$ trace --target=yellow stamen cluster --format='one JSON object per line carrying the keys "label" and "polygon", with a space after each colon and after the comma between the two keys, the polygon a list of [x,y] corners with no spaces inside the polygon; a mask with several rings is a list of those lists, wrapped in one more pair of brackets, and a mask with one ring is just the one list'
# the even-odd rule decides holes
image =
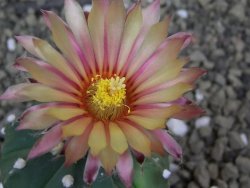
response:
{"label": "yellow stamen cluster", "polygon": [[115,75],[115,76],[108,79],[109,78],[101,78],[100,76],[96,76],[96,77],[92,79],[92,84],[88,89],[87,94],[88,100],[87,98],[89,108],[98,118],[103,119],[113,119],[119,116],[122,112],[125,105],[126,93],[126,85],[124,84],[125,78],[126,77],[121,78]]}

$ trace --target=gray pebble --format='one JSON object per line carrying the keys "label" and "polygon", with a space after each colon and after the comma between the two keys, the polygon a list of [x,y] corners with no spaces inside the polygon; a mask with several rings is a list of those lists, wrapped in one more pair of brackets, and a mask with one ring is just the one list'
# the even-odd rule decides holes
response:
{"label": "gray pebble", "polygon": [[245,157],[239,156],[238,158],[237,156],[236,163],[236,164],[240,172],[247,174],[250,174],[250,159]]}
{"label": "gray pebble", "polygon": [[209,173],[205,165],[198,165],[195,170],[194,172],[195,176],[196,179],[199,184],[202,188],[206,188],[209,187],[210,183],[210,178]]}
{"label": "gray pebble", "polygon": [[232,179],[234,180],[238,178],[239,174],[238,170],[232,163],[228,163],[222,168],[221,172],[221,176],[224,181],[229,181],[227,180]]}
{"label": "gray pebble", "polygon": [[208,169],[211,179],[215,179],[213,180],[217,179],[219,173],[218,166],[216,163],[211,163],[208,165]]}
{"label": "gray pebble", "polygon": [[211,156],[214,160],[219,161],[221,161],[223,156],[224,151],[224,147],[225,148],[223,143],[221,141],[217,141],[219,142],[216,142],[215,146],[213,147]]}
{"label": "gray pebble", "polygon": [[235,132],[230,132],[229,135],[229,144],[231,148],[236,150],[239,149],[243,148],[244,146],[244,144],[239,133]]}

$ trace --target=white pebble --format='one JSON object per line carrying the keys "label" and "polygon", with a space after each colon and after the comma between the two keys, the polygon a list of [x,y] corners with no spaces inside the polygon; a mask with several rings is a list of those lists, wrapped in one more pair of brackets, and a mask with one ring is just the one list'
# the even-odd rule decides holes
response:
{"label": "white pebble", "polygon": [[92,8],[92,5],[91,4],[87,4],[83,6],[83,11],[88,12],[90,12]]}
{"label": "white pebble", "polygon": [[14,169],[21,169],[25,167],[26,165],[26,161],[23,159],[22,158],[18,158],[13,166]]}
{"label": "white pebble", "polygon": [[67,188],[72,186],[74,182],[74,178],[70,175],[65,175],[62,179],[63,186]]}
{"label": "white pebble", "polygon": [[3,188],[3,185],[1,181],[0,184],[0,188]]}
{"label": "white pebble", "polygon": [[197,89],[195,93],[195,98],[198,103],[200,103],[204,98],[204,97],[203,93],[199,90]]}
{"label": "white pebble", "polygon": [[185,9],[181,9],[177,11],[177,15],[180,17],[185,19],[188,18],[188,13]]}
{"label": "white pebble", "polygon": [[218,186],[212,186],[209,188],[218,188]]}
{"label": "white pebble", "polygon": [[16,42],[13,38],[9,38],[7,41],[7,47],[9,51],[14,51],[16,48]]}
{"label": "white pebble", "polygon": [[4,135],[5,135],[5,128],[4,126],[1,130],[1,134]]}
{"label": "white pebble", "polygon": [[16,116],[14,114],[9,114],[11,115],[8,115],[6,120],[8,120],[6,121],[10,123],[13,122],[16,118]]}
{"label": "white pebble", "polygon": [[240,134],[241,139],[245,146],[248,145],[248,139],[245,133],[241,133],[243,134]]}
{"label": "white pebble", "polygon": [[61,142],[57,145],[50,151],[52,155],[56,155],[60,153],[62,151],[64,144]]}
{"label": "white pebble", "polygon": [[172,132],[176,135],[178,136],[182,136],[186,135],[187,131],[188,133],[188,128],[187,124],[183,121],[182,120],[174,119],[173,118],[171,119],[167,122],[167,126],[171,132]]}
{"label": "white pebble", "polygon": [[171,173],[168,169],[164,169],[162,175],[164,179],[168,179],[170,177]]}
{"label": "white pebble", "polygon": [[195,122],[195,127],[198,128],[205,127],[209,126],[211,119],[209,116],[203,116],[205,117],[198,118]]}

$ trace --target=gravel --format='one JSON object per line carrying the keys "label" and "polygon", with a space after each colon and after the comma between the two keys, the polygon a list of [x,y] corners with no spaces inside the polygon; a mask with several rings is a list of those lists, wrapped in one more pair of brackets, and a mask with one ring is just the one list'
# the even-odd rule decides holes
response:
{"label": "gravel", "polygon": [[[173,188],[250,188],[250,149],[249,145],[250,131],[249,127],[250,123],[250,26],[249,18],[250,14],[250,0],[191,0],[187,1],[175,0],[161,0],[162,15],[168,14],[173,15],[172,23],[170,27],[170,34],[180,31],[188,31],[194,33],[196,43],[182,53],[191,57],[189,66],[198,66],[208,70],[208,73],[197,82],[195,91],[188,96],[205,109],[206,115],[190,122],[182,122],[184,129],[180,130],[176,137],[184,149],[183,163],[171,173],[170,182]],[[0,90],[1,94],[8,86],[25,81],[24,75],[15,70],[12,66],[16,58],[27,54],[14,39],[14,35],[32,35],[50,40],[49,33],[41,17],[40,9],[52,9],[61,14],[63,0],[52,1],[46,0],[37,1],[31,0],[18,0],[14,1],[0,0],[0,7]],[[30,103],[16,104],[12,102],[0,101],[0,128],[10,120],[9,115],[13,115],[17,118],[26,107],[31,105]],[[84,3],[89,4],[90,0],[79,0],[84,7]],[[179,165],[175,160],[171,160],[172,166]],[[143,0],[144,5],[151,0]],[[131,0],[126,0],[126,4],[130,4]],[[0,134],[1,141],[5,136]],[[89,9],[88,5],[84,9]]]}

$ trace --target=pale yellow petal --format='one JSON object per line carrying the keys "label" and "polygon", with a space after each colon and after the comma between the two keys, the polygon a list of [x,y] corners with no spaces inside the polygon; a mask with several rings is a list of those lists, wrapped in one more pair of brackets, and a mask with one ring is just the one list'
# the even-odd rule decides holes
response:
{"label": "pale yellow petal", "polygon": [[129,55],[131,49],[141,29],[142,25],[142,13],[140,5],[138,4],[129,14],[127,17],[125,24],[122,42],[121,45],[120,52],[118,60],[118,66],[117,68],[119,73],[121,71]]}
{"label": "pale yellow petal", "polygon": [[102,149],[103,150],[107,145],[107,142],[105,130],[103,122],[99,121],[100,122],[95,123],[89,137],[88,143],[90,148],[91,148],[91,154],[94,156],[98,155]]}
{"label": "pale yellow petal", "polygon": [[114,67],[117,60],[117,56],[119,55],[119,49],[123,32],[125,22],[126,14],[126,13],[123,1],[121,0],[114,0],[116,1],[112,1],[108,11],[106,28],[107,30],[108,53],[109,71],[109,73],[112,73]]}
{"label": "pale yellow petal", "polygon": [[112,174],[111,173],[115,166],[118,160],[119,155],[113,150],[112,149],[110,146],[107,146],[106,148],[101,151],[99,155],[100,159],[101,162],[103,167],[108,174]]}
{"label": "pale yellow petal", "polygon": [[64,75],[68,77],[77,83],[79,83],[79,78],[75,75],[77,75],[71,68],[68,63],[62,55],[57,51],[46,41],[36,38],[34,38],[33,41],[34,47],[36,51],[39,55],[39,57],[56,68],[63,73],[64,73]]}
{"label": "pale yellow petal", "polygon": [[128,146],[126,138],[119,126],[115,123],[111,122],[109,125],[110,135],[110,144],[113,149],[114,150],[120,154],[122,154],[126,149],[127,151]]}
{"label": "pale yellow petal", "polygon": [[32,100],[35,100],[41,102],[56,102],[54,101],[62,102],[81,103],[76,97],[63,91],[57,90],[41,84],[31,84],[27,87],[26,87],[21,91],[20,91],[19,95],[22,95],[27,97]]}
{"label": "pale yellow petal", "polygon": [[90,126],[90,124],[92,119],[88,117],[81,117],[83,118],[77,119],[77,120],[70,123],[62,127],[63,137],[79,136],[79,135],[83,134],[83,133],[88,126]]}
{"label": "pale yellow petal", "polygon": [[143,104],[158,103],[167,102],[175,100],[182,96],[184,93],[192,89],[193,88],[192,85],[184,83],[179,83],[171,87],[161,90],[146,95],[141,97],[132,104],[136,105]]}
{"label": "pale yellow petal", "polygon": [[136,123],[138,125],[146,129],[152,130],[160,128],[164,128],[165,126],[166,119],[164,118],[151,118],[139,116],[133,115],[131,115],[126,118],[130,120],[131,120],[131,121]]}
{"label": "pale yellow petal", "polygon": [[151,27],[144,40],[137,54],[136,58],[132,61],[128,70],[127,76],[130,77],[134,74],[139,67],[149,58],[152,53],[156,51],[157,47],[161,44],[167,35],[168,27],[170,21],[169,19],[165,19],[165,20],[158,23],[157,23]]}
{"label": "pale yellow petal", "polygon": [[175,59],[177,60],[173,60],[165,65],[165,66],[161,68],[146,80],[140,84],[136,88],[134,92],[135,93],[143,92],[143,91],[155,86],[159,85],[172,79],[176,78],[180,73],[180,72],[187,61],[183,59]]}
{"label": "pale yellow petal", "polygon": [[125,122],[120,122],[118,123],[126,137],[129,144],[129,145],[137,151],[142,153],[146,156],[150,156],[151,153],[150,148],[150,141],[145,134],[144,134],[139,130],[131,125]]}

